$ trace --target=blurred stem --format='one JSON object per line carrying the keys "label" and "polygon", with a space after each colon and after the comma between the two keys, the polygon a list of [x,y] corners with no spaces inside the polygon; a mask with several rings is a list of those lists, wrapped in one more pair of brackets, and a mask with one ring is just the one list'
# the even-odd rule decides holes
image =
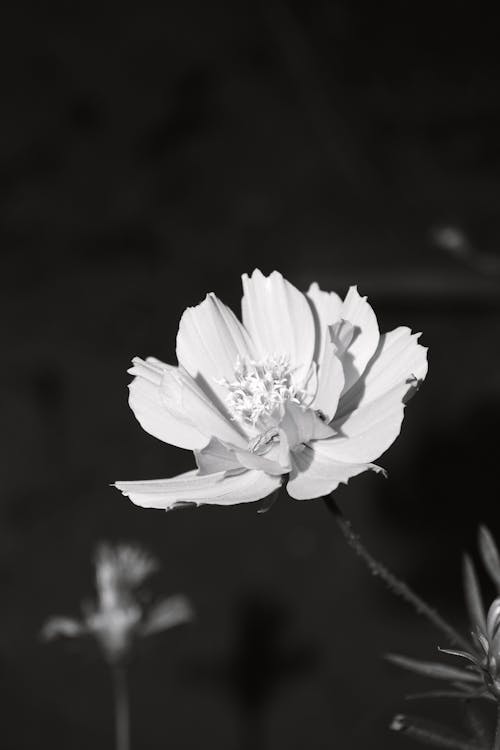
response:
{"label": "blurred stem", "polygon": [[492,750],[500,750],[500,702],[498,702],[497,707],[497,721],[494,741],[493,743]]}
{"label": "blurred stem", "polygon": [[467,722],[476,740],[482,748],[489,748],[491,737],[484,723],[482,716],[478,713],[470,700],[465,700],[463,704],[464,711]]}
{"label": "blurred stem", "polygon": [[[436,610],[432,608],[415,593],[410,588],[407,584],[397,578],[382,564],[375,559],[364,546],[359,537],[354,531],[349,520],[344,515],[332,496],[328,495],[323,498],[328,509],[333,515],[342,533],[348,544],[365,563],[372,574],[379,577],[386,585],[390,591],[414,607],[417,612],[427,618],[427,620],[443,633],[451,644],[455,644],[468,651],[470,646],[466,639],[442,618]],[[500,750],[500,744],[495,746],[495,750]]]}
{"label": "blurred stem", "polygon": [[130,750],[129,711],[129,703],[126,672],[125,667],[121,664],[115,664],[111,666],[113,686],[115,710],[116,750]]}

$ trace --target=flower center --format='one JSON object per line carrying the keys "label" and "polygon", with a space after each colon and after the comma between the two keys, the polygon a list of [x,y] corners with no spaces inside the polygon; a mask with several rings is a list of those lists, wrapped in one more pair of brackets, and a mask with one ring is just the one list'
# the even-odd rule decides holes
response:
{"label": "flower center", "polygon": [[221,382],[229,390],[226,399],[226,403],[233,418],[245,422],[254,426],[258,423],[277,415],[285,401],[290,400],[300,404],[304,392],[294,384],[288,356],[284,355],[271,355],[259,361],[249,360],[238,357],[235,367],[234,381],[229,381],[225,379]]}

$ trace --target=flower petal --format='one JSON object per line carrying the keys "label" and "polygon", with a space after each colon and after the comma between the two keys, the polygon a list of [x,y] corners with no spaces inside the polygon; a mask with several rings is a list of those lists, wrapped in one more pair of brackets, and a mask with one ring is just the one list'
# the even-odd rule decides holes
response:
{"label": "flower petal", "polygon": [[313,314],[305,296],[275,271],[269,277],[265,277],[260,270],[255,270],[250,278],[246,273],[242,277],[244,294],[242,302],[242,317],[244,326],[251,336],[254,343],[257,355],[260,359],[277,354],[286,354],[290,359],[290,364],[294,372],[298,384],[308,375],[315,348],[315,328]]}
{"label": "flower petal", "polygon": [[84,624],[72,618],[61,616],[56,616],[49,619],[44,625],[41,632],[42,639],[49,641],[59,637],[67,637],[69,638],[78,637],[87,633],[87,629]]}
{"label": "flower petal", "polygon": [[418,344],[419,334],[412,334],[410,329],[406,327],[399,327],[381,336],[377,349],[363,376],[349,392],[345,392],[341,399],[336,417],[344,416],[351,411],[375,400],[395,387],[399,385],[405,384],[407,393],[404,400],[417,384],[425,378],[427,371],[427,349]]}
{"label": "flower petal", "polygon": [[149,358],[145,361],[135,357],[133,361],[134,365],[128,372],[136,376],[129,386],[129,404],[135,416],[145,431],[164,442],[183,448],[191,449],[202,448],[207,442],[208,438],[197,429],[194,424],[180,408],[181,384],[176,376],[178,368],[164,364],[153,358]]}
{"label": "flower petal", "polygon": [[209,294],[204,301],[195,307],[188,308],[182,316],[177,337],[177,354],[179,362],[205,393],[218,407],[223,414],[229,417],[225,402],[228,390],[221,380],[233,381],[237,359],[253,357],[252,345],[247,333],[232,311],[213,294]]}
{"label": "flower petal", "polygon": [[320,361],[325,343],[330,340],[329,327],[338,321],[341,315],[342,301],[338,294],[331,292],[324,292],[315,281],[308,289],[307,296],[310,301],[316,325],[316,345],[314,357],[317,362]]}
{"label": "flower petal", "polygon": [[209,437],[214,436],[225,442],[243,447],[248,445],[248,437],[240,424],[227,418],[221,412],[218,407],[206,394],[190,375],[179,368],[177,376],[181,384],[181,399],[182,409],[189,419],[196,423],[198,430]]}
{"label": "flower petal", "polygon": [[330,426],[339,433],[328,440],[328,449],[335,460],[347,462],[370,462],[380,457],[390,446],[399,434],[404,414],[404,398],[409,386],[405,384],[400,384],[375,400],[356,409],[345,420],[335,419]]}
{"label": "flower petal", "polygon": [[340,314],[340,318],[350,323],[355,328],[354,337],[342,359],[344,365],[345,379],[344,392],[347,392],[363,373],[368,363],[376,351],[379,341],[380,334],[376,316],[372,308],[366,300],[366,297],[361,297],[358,292],[356,286],[351,286],[343,303]]}
{"label": "flower petal", "polygon": [[337,410],[339,399],[344,387],[345,380],[343,367],[340,360],[336,355],[335,346],[329,342],[325,342],[326,344],[323,350],[318,369],[318,385],[316,393],[311,405],[311,409],[318,410],[326,417],[328,422],[333,418]]}
{"label": "flower petal", "polygon": [[181,624],[188,622],[193,619],[194,612],[190,602],[184,595],[172,595],[157,602],[149,609],[146,620],[142,626],[140,632],[143,637],[166,630]]}
{"label": "flower petal", "polygon": [[426,375],[427,369],[426,349],[417,343],[418,335],[412,335],[408,328],[401,327],[382,336],[377,351],[362,377],[351,390],[341,398],[338,412],[331,426],[340,433],[330,440],[332,455],[338,460],[349,462],[369,462],[375,460],[389,447],[399,434],[403,417],[405,404],[409,393]]}
{"label": "flower petal", "polygon": [[[350,287],[343,303],[336,294],[322,291],[317,284],[312,284],[308,292],[320,329],[320,337],[322,342],[315,352],[317,361],[321,358],[324,346],[327,341],[332,341],[338,348],[337,354],[341,356],[345,377],[344,392],[347,392],[358,379],[376,350],[379,339],[379,330],[375,313],[364,297],[360,296],[355,286]],[[351,324],[347,327],[349,334],[349,345],[346,350],[345,344],[346,324]],[[344,325],[338,325],[342,321]],[[353,333],[350,326],[354,328]]]}
{"label": "flower petal", "polygon": [[319,440],[331,437],[334,433],[332,429],[311,409],[307,409],[291,401],[287,401],[284,406],[284,414],[280,424],[280,431],[284,431],[289,446],[291,450],[302,444],[307,443],[312,440]]}
{"label": "flower petal", "polygon": [[228,447],[218,439],[214,437],[210,441],[201,451],[195,451],[195,457],[198,468],[200,474],[212,474],[222,472],[237,470],[241,470],[241,466],[236,457],[235,452]]}
{"label": "flower petal", "polygon": [[202,475],[194,470],[169,479],[151,480],[130,482],[122,481],[116,482],[115,486],[134,503],[142,507],[163,509],[167,510],[188,504],[230,505],[257,501],[267,496],[281,485],[281,478],[270,476],[263,472],[254,470],[244,471],[238,474],[228,474],[224,472]]}
{"label": "flower petal", "polygon": [[328,448],[329,440],[315,442],[309,446],[305,446],[302,451],[293,454],[294,464],[287,487],[288,494],[295,499],[311,499],[326,495],[333,491],[341,482],[346,483],[350,478],[370,469],[378,472],[383,470],[373,464],[365,463],[343,463],[333,459]]}
{"label": "flower petal", "polygon": [[195,456],[198,467],[201,474],[210,474],[222,471],[231,471],[244,469],[257,469],[273,475],[281,475],[289,472],[291,466],[282,466],[277,461],[271,460],[265,455],[231,446],[227,446],[216,438],[212,438],[208,445],[202,451],[195,451]]}

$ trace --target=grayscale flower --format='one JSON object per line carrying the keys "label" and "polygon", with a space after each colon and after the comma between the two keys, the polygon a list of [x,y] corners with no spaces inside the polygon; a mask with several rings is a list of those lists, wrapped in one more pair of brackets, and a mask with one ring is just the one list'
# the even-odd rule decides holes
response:
{"label": "grayscale flower", "polygon": [[84,636],[93,636],[99,645],[106,660],[111,664],[120,663],[128,656],[135,640],[189,621],[193,614],[191,606],[186,597],[179,595],[164,598],[152,604],[147,603],[141,593],[141,586],[158,568],[157,562],[139,547],[121,544],[114,546],[104,543],[98,547],[95,557],[95,579],[97,598],[92,602],[84,602],[82,606],[82,617],[78,619],[57,616],[49,619],[42,629],[42,637],[46,640],[62,637],[72,638]]}
{"label": "grayscale flower", "polygon": [[340,483],[367,470],[382,471],[374,462],[388,449],[400,432],[405,404],[427,372],[426,350],[406,326],[381,335],[374,311],[353,285],[344,300],[313,283],[305,295],[275,271],[267,278],[257,269],[250,277],[243,275],[242,322],[212,293],[201,304],[187,309],[181,318],[177,339],[177,368],[152,357],[133,360],[129,404],[144,430],[165,442],[194,451],[197,469],[170,479],[116,482],[116,486],[138,506],[165,509],[187,504],[233,504],[260,500],[274,493],[285,480],[288,494],[295,499],[319,498],[333,491]]}

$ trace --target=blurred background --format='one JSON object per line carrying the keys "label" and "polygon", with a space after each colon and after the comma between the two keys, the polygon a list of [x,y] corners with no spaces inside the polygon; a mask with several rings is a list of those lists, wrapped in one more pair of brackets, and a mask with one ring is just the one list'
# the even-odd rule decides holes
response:
{"label": "blurred background", "polygon": [[441,637],[373,580],[348,548],[322,503],[282,499],[264,516],[253,506],[162,512],[137,509],[109,485],[116,480],[165,477],[193,467],[192,454],[165,445],[144,433],[126,404],[130,357],[152,355],[175,363],[175,336],[181,312],[213,290],[237,311],[240,303],[240,274],[258,266],[266,273],[276,268],[302,290],[312,281],[343,294],[352,283],[371,299],[383,331],[403,323],[421,331],[431,359],[428,380],[408,408],[401,438],[380,461],[390,476],[361,475],[335,495],[371,549],[466,632],[460,575],[461,549],[474,551],[477,523],[485,520],[499,539],[498,428],[500,421],[500,176],[497,26],[468,4],[425,8],[398,3],[271,0],[204,3],[199,0],[110,4],[19,1],[5,6],[0,30],[3,79],[0,127],[0,186],[3,456],[0,501],[0,650],[1,742],[3,749],[113,747],[110,679],[97,653],[72,643],[40,644],[38,631],[49,614],[78,614],[81,599],[92,594],[91,555],[99,539],[137,541],[154,553],[164,566],[152,584],[156,593],[186,593],[198,611],[195,623],[149,640],[131,664],[132,748],[211,749],[413,748],[413,744],[386,729],[395,712],[432,714],[428,704],[407,706],[403,695],[433,686],[383,662],[388,650],[434,659]]}

